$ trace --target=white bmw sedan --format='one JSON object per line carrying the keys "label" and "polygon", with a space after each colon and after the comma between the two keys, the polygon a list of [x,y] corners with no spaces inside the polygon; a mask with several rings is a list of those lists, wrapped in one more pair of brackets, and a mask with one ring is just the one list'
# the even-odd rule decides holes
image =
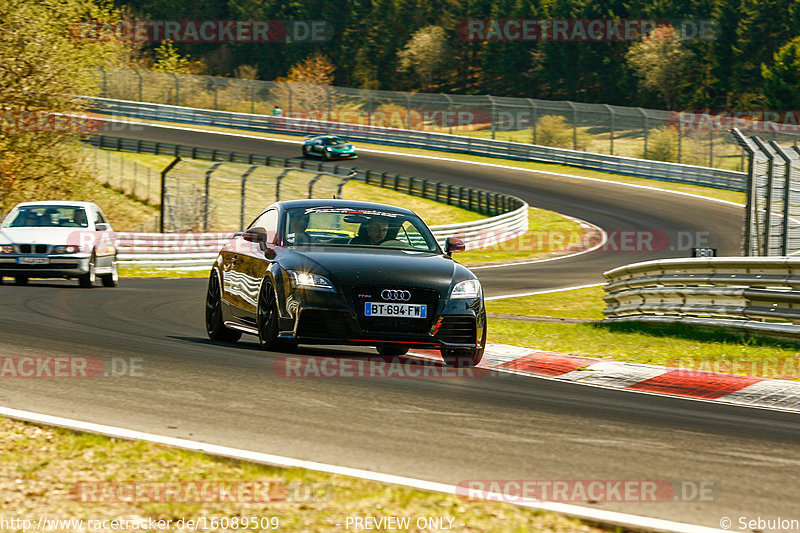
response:
{"label": "white bmw sedan", "polygon": [[105,287],[115,287],[118,282],[116,251],[112,229],[98,206],[91,202],[48,201],[22,203],[15,206],[0,226],[0,284],[4,276],[13,278],[17,285],[26,285],[30,278],[66,278],[77,279],[81,287],[93,287],[98,276]]}

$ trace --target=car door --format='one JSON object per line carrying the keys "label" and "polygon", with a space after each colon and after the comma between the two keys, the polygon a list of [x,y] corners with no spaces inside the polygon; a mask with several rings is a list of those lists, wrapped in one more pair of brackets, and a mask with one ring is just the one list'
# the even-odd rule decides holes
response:
{"label": "car door", "polygon": [[257,305],[259,293],[263,279],[269,264],[272,260],[268,252],[273,244],[277,234],[279,213],[277,208],[272,208],[261,214],[247,230],[263,231],[265,237],[258,242],[250,242],[244,239],[244,236],[238,237],[234,263],[232,269],[236,290],[238,318],[244,322],[252,325],[256,324]]}
{"label": "car door", "polygon": [[111,228],[102,212],[98,207],[93,213],[89,212],[89,216],[93,218],[96,238],[96,268],[110,271],[113,261],[116,255],[116,251],[111,233]]}

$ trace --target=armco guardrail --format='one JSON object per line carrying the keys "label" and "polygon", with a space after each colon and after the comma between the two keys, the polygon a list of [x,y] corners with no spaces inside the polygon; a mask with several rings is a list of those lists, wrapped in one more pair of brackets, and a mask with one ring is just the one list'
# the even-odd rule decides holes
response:
{"label": "armco guardrail", "polygon": [[210,110],[131,101],[88,97],[92,111],[122,117],[234,128],[243,130],[298,135],[321,133],[339,134],[355,141],[455,152],[517,160],[553,163],[658,180],[700,185],[736,191],[745,191],[746,173],[713,168],[650,160],[629,158],[521,143],[439,133],[345,123]]}
{"label": "armco guardrail", "polygon": [[[228,233],[198,234],[127,233],[117,235],[118,261],[123,264],[147,267],[186,269],[195,269],[210,268],[219,251],[233,235]],[[511,212],[482,220],[464,223],[444,225],[434,225],[430,227],[437,241],[442,247],[447,237],[457,237],[463,239],[467,249],[473,249],[488,241],[501,242],[525,233],[528,228],[528,206],[524,201],[522,206]]]}
{"label": "armco guardrail", "polygon": [[669,259],[637,263],[616,268],[603,274],[609,282],[605,287],[607,308],[603,311],[607,321],[676,322],[713,326],[800,338],[800,259],[781,257],[721,257],[715,258]]}

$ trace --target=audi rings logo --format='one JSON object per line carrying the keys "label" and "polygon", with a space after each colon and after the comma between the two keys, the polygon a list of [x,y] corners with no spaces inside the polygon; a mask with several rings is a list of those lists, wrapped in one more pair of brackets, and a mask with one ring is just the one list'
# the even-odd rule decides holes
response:
{"label": "audi rings logo", "polygon": [[386,289],[381,292],[381,295],[384,300],[397,301],[408,301],[411,299],[411,295],[410,291],[404,290],[394,290]]}

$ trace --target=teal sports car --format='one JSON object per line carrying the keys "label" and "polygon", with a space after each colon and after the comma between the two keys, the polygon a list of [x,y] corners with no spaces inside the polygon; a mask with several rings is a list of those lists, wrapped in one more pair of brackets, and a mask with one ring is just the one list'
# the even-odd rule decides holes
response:
{"label": "teal sports car", "polygon": [[334,135],[311,136],[304,140],[302,151],[305,157],[313,155],[320,157],[325,160],[351,158],[357,158],[357,152],[354,146],[337,136]]}

